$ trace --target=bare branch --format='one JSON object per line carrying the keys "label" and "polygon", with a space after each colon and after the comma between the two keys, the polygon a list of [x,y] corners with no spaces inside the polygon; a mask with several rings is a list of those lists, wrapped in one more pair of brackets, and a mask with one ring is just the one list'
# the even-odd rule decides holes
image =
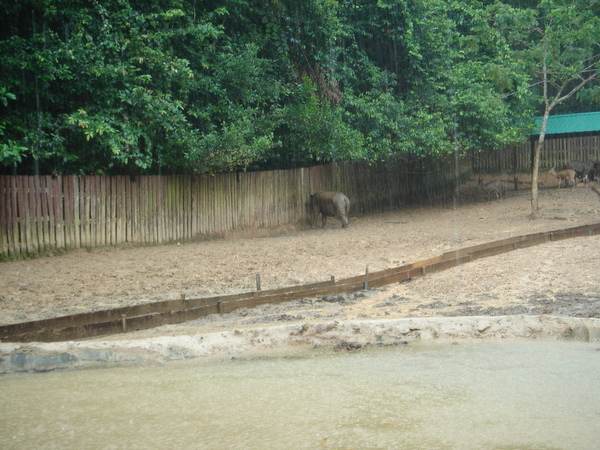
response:
{"label": "bare branch", "polygon": [[515,91],[502,96],[499,98],[504,99],[510,97],[519,93],[523,91],[529,90],[529,89],[539,85],[543,82],[542,81],[538,81],[538,82],[525,86],[522,88]]}
{"label": "bare branch", "polygon": [[569,98],[578,91],[585,86],[588,82],[592,81],[598,77],[598,72],[593,73],[593,74],[586,78],[582,78],[581,82],[562,97],[558,97],[559,93],[555,99],[555,104],[557,104]]}

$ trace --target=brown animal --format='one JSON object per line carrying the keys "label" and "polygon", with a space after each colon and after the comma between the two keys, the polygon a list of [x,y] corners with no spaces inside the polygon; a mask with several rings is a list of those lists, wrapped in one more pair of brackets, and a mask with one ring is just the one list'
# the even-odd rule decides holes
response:
{"label": "brown animal", "polygon": [[348,227],[348,216],[350,205],[350,201],[343,193],[337,192],[320,192],[310,195],[310,208],[312,215],[311,226],[315,226],[319,214],[322,214],[322,227],[325,227],[327,217],[337,217],[341,222],[343,228]]}
{"label": "brown animal", "polygon": [[553,167],[548,173],[552,174],[559,180],[558,187],[559,189],[562,185],[562,183],[564,180],[567,186],[570,182],[573,186],[574,189],[576,185],[576,176],[577,174],[575,170],[571,169],[564,169],[557,171]]}
{"label": "brown animal", "polygon": [[487,197],[491,197],[493,195],[498,199],[502,197],[504,193],[505,189],[504,183],[498,180],[494,181],[491,181],[487,183],[483,183],[483,179],[479,179],[478,184],[479,189],[483,191],[483,192]]}

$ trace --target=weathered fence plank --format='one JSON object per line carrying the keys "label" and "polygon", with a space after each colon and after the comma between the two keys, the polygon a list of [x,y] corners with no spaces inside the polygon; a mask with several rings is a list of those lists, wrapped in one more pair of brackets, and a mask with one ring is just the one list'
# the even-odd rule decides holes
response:
{"label": "weathered fence plank", "polygon": [[0,238],[0,253],[6,255],[9,253],[9,229],[8,224],[9,206],[7,200],[8,197],[6,183],[7,178],[3,176],[0,176],[0,228],[3,229],[5,234],[1,240]]}
{"label": "weathered fence plank", "polygon": [[25,253],[29,253],[33,250],[30,247],[31,243],[31,239],[29,209],[25,201],[26,199],[26,177],[17,178],[17,183],[16,187],[17,193],[18,209],[19,229],[22,237],[21,244],[21,250]]}
{"label": "weathered fence plank", "polygon": [[80,217],[81,223],[80,227],[81,235],[80,245],[85,248],[91,245],[90,238],[90,207],[88,199],[89,187],[89,179],[82,177],[80,180]]}

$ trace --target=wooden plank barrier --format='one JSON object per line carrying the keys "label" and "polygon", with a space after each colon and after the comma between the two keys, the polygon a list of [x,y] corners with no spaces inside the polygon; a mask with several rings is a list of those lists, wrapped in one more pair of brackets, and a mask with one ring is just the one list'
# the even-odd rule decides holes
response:
{"label": "wooden plank barrier", "polygon": [[307,204],[310,194],[322,190],[340,190],[352,198],[353,210],[364,213],[389,211],[415,204],[433,204],[444,199],[464,175],[470,173],[469,158],[462,158],[458,175],[454,164],[444,164],[436,159],[425,162],[416,157],[410,160],[381,162],[371,164],[342,162],[306,168],[204,175],[77,176],[73,175],[57,176],[0,175],[0,257],[31,256],[46,252],[127,244],[154,244],[220,236],[232,231],[276,227],[307,222]]}
{"label": "wooden plank barrier", "polygon": [[472,246],[445,253],[436,257],[397,267],[356,276],[336,281],[333,277],[328,281],[268,290],[225,295],[207,298],[198,298],[169,300],[54,318],[0,326],[0,342],[48,342],[79,339],[123,333],[194,320],[211,314],[228,313],[241,308],[253,308],[266,303],[275,304],[305,298],[338,295],[362,290],[366,287],[375,288],[394,283],[402,282],[451,268],[478,259],[492,256],[552,241],[600,234],[600,223],[513,237],[489,243]]}

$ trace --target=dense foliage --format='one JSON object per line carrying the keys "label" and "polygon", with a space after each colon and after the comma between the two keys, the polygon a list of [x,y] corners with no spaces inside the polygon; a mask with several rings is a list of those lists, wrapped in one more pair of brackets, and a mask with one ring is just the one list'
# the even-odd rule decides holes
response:
{"label": "dense foliage", "polygon": [[[0,111],[0,163],[5,173],[194,173],[294,167],[329,161],[382,159],[499,147],[523,138],[529,129],[542,97],[536,83],[539,44],[532,30],[567,1],[417,0],[168,0],[18,0],[0,9]],[[599,86],[593,81],[563,106],[563,112],[598,109]],[[576,60],[598,52],[598,42],[581,38],[565,49]],[[577,17],[580,33],[590,33],[589,24],[598,17],[598,3],[586,1],[586,17]]]}

